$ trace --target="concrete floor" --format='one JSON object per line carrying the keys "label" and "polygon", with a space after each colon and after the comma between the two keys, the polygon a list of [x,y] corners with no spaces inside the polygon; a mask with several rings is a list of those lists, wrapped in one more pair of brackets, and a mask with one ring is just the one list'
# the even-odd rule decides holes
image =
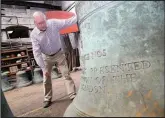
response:
{"label": "concrete floor", "polygon": [[[64,84],[64,80],[61,78],[57,79],[53,79],[52,83],[53,89],[53,97],[52,102],[53,102],[51,106],[47,108],[43,108],[43,87],[42,83],[30,85],[30,86],[19,88],[14,89],[10,91],[5,92],[4,94],[9,105],[14,115],[14,116],[19,117],[62,117],[63,115],[63,114],[70,103],[72,102],[67,96]],[[77,72],[70,73],[72,77],[76,86],[77,91],[78,90],[80,81],[80,77],[81,71],[77,71]]]}

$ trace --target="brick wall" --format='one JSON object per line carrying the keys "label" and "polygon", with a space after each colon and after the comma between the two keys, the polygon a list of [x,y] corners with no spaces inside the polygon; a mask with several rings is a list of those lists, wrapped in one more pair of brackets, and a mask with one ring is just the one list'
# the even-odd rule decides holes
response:
{"label": "brick wall", "polygon": [[[25,9],[27,8],[22,6],[8,5],[2,5],[1,8],[5,10],[1,10],[1,14],[6,14],[2,16],[1,17],[1,29],[5,29],[7,27],[17,25],[22,25],[30,28],[34,28],[35,27],[34,24],[32,17],[32,14],[36,11],[43,11],[43,12],[47,11],[47,9],[37,8],[32,7],[29,9]],[[75,14],[75,8],[69,8],[73,6],[74,1],[53,1],[53,4],[56,5],[62,5],[62,9],[65,10],[67,9],[67,11],[74,12]],[[5,32],[3,30],[1,34],[2,40],[3,41],[7,41],[7,37]],[[25,39],[22,41],[30,41],[29,39]],[[72,36],[74,35],[70,36],[71,37],[74,37]],[[73,40],[72,38],[70,39]]]}
{"label": "brick wall", "polygon": [[[35,27],[34,24],[33,20],[32,15],[34,12],[40,10],[38,11],[43,11],[43,12],[47,11],[47,9],[37,8],[31,7],[30,9],[26,9],[25,7],[20,6],[6,5],[2,5],[2,9],[4,10],[1,10],[1,14],[5,14],[1,16],[1,29],[5,29],[6,27],[18,25],[27,26],[25,27],[33,28]],[[5,31],[2,30],[1,37],[2,37],[2,41],[8,41],[7,38]],[[28,40],[28,42],[31,40],[27,39],[23,39],[23,41],[27,42]]]}

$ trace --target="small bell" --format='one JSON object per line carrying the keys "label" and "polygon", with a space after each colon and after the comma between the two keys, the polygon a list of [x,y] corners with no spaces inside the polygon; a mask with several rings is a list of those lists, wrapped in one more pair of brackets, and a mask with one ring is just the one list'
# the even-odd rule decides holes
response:
{"label": "small bell", "polygon": [[19,87],[23,87],[28,86],[32,84],[32,80],[31,82],[28,77],[26,72],[24,71],[19,71],[16,73],[17,85],[16,85],[19,89]]}
{"label": "small bell", "polygon": [[43,81],[43,77],[42,70],[39,68],[35,68],[34,71],[33,83],[41,83]]}

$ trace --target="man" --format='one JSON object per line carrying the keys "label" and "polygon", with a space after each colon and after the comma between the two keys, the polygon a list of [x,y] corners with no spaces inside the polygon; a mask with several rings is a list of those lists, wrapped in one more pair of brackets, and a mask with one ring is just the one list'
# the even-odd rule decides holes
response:
{"label": "man", "polygon": [[73,100],[74,99],[76,95],[75,90],[75,85],[70,75],[67,65],[65,55],[61,48],[60,35],[59,33],[60,29],[61,29],[76,23],[78,21],[77,20],[76,16],[73,17],[65,20],[53,19],[46,20],[46,16],[41,12],[35,12],[33,15],[35,27],[31,33],[30,37],[31,37],[32,44],[34,57],[37,63],[41,68],[43,72],[43,76],[44,80],[43,79],[44,93],[44,108],[48,107],[51,105],[52,93],[52,85],[51,78],[52,66],[56,63],[58,63],[60,69],[62,74],[65,79],[65,86],[68,94],[71,100]]}

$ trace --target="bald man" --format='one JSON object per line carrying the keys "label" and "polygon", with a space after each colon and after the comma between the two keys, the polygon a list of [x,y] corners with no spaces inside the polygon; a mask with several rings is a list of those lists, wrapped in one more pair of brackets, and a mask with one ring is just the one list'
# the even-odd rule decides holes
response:
{"label": "bald man", "polygon": [[31,33],[30,37],[31,37],[33,51],[34,57],[37,63],[41,68],[43,72],[43,76],[44,80],[43,79],[44,93],[44,108],[48,107],[51,105],[52,95],[52,85],[51,78],[52,66],[56,63],[58,63],[60,69],[62,74],[65,79],[65,85],[67,93],[72,101],[75,98],[76,94],[75,89],[75,85],[71,77],[70,76],[69,70],[67,64],[65,55],[62,49],[61,48],[60,36],[59,32],[61,29],[69,26],[76,23],[77,21],[76,14],[74,17],[64,20],[55,19],[51,19],[47,20],[45,15],[41,12],[35,12],[33,15],[35,27]]}

